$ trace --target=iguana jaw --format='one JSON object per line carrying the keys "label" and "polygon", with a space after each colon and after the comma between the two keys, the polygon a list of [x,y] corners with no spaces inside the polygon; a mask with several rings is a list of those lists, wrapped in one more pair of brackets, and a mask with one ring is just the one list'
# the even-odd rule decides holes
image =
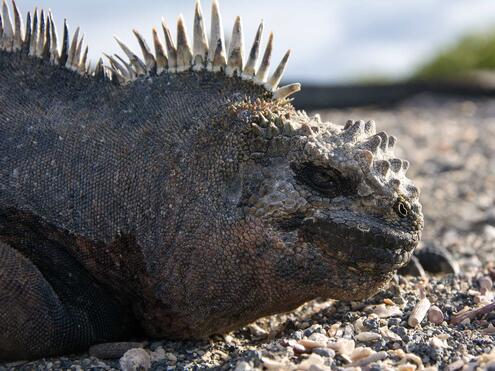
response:
{"label": "iguana jaw", "polygon": [[350,212],[339,212],[336,217],[331,214],[320,214],[316,217],[305,219],[301,226],[302,234],[304,241],[323,251],[326,255],[351,269],[360,272],[378,273],[391,272],[401,267],[409,261],[415,248],[419,243],[421,231],[409,231],[393,226],[381,221],[377,218],[368,217],[361,224],[359,216]]}

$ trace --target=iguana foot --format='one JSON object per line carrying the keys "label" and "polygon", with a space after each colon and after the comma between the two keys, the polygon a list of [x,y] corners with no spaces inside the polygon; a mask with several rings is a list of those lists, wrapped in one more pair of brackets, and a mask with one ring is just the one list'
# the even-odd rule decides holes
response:
{"label": "iguana foot", "polygon": [[[121,312],[101,288],[87,278],[83,270],[70,270],[69,265],[65,271],[57,271],[57,259],[52,263],[51,268],[41,270],[28,258],[7,244],[0,242],[0,360],[32,359],[39,357],[74,352],[85,349],[94,342],[117,339],[125,333]],[[79,287],[73,286],[75,282],[79,283]],[[63,255],[58,259],[65,259]]]}

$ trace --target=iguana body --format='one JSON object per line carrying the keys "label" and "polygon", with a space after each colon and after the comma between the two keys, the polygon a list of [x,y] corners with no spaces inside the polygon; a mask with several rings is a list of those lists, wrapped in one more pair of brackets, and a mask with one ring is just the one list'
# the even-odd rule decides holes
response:
{"label": "iguana body", "polygon": [[199,4],[196,9],[193,51],[189,47],[181,19],[179,23],[177,49],[172,45],[166,28],[167,53],[155,35],[155,53],[151,53],[138,33],[145,57],[143,62],[124,47],[131,64],[111,58],[112,67],[104,70],[101,63],[89,74],[77,32],[70,47],[66,30],[61,53],[56,47],[52,17],[29,21],[24,37],[19,37],[19,21],[12,25],[4,2],[2,18],[2,50],[0,54],[0,288],[0,359],[30,358],[80,350],[93,343],[121,339],[143,332],[152,337],[197,338],[234,329],[262,316],[294,308],[318,296],[357,300],[375,293],[410,256],[420,237],[422,217],[417,190],[405,176],[406,162],[393,157],[394,138],[375,131],[374,123],[350,122],[343,128],[296,112],[285,97],[299,88],[295,85],[276,90],[288,55],[267,83],[265,77],[271,51],[271,39],[261,65],[255,69],[261,28],[247,62],[243,64],[240,21],[235,24],[230,50],[225,59],[217,4],[213,6],[212,35],[208,49]]}

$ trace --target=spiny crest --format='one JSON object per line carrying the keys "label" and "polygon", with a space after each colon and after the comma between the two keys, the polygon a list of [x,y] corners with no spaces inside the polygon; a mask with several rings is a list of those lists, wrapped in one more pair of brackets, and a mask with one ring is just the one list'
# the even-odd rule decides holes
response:
{"label": "spiny crest", "polygon": [[79,37],[79,29],[77,29],[69,46],[68,27],[66,21],[64,25],[64,37],[61,49],[59,49],[57,32],[51,11],[46,12],[34,9],[33,16],[29,11],[27,14],[25,28],[23,25],[22,17],[14,0],[12,0],[13,14],[14,16],[12,21],[11,13],[6,1],[2,0],[2,9],[0,17],[0,50],[12,52],[20,52],[30,56],[43,59],[54,65],[59,65],[81,74],[90,74],[89,65],[87,60],[88,54],[88,47],[83,47],[83,42],[84,36]]}
{"label": "spiny crest", "polygon": [[271,77],[268,77],[273,46],[273,34],[270,34],[263,57],[260,62],[258,61],[264,25],[259,26],[246,63],[244,57],[244,44],[241,17],[236,18],[228,51],[225,46],[221,16],[217,0],[213,0],[210,35],[208,40],[203,14],[199,0],[195,3],[192,47],[189,40],[183,16],[179,17],[177,24],[177,39],[175,44],[167,24],[163,20],[162,27],[165,41],[164,45],[156,28],[152,29],[153,51],[145,39],[137,30],[132,30],[141,48],[142,59],[115,36],[117,42],[127,57],[127,61],[117,55],[104,55],[108,59],[109,67],[104,66],[101,58],[94,68],[90,68],[88,61],[88,47],[83,44],[84,37],[78,27],[71,39],[67,22],[64,21],[62,44],[60,48],[56,27],[51,12],[34,10],[32,14],[28,12],[25,27],[15,1],[13,0],[13,19],[6,1],[2,0],[2,8],[0,14],[0,50],[15,52],[20,51],[32,57],[40,58],[83,75],[91,75],[97,78],[108,78],[119,83],[127,83],[143,76],[159,75],[163,73],[179,73],[191,70],[197,72],[205,70],[212,72],[221,72],[230,77],[236,76],[264,87],[275,100],[283,100],[301,89],[300,84],[293,84],[278,88],[290,54],[289,50],[274,71]]}
{"label": "spiny crest", "polygon": [[273,45],[273,34],[270,35],[264,56],[258,66],[258,59],[263,27],[260,25],[246,63],[244,63],[244,44],[241,17],[236,18],[228,51],[226,51],[221,16],[217,0],[213,0],[210,37],[208,42],[200,1],[197,0],[194,13],[192,48],[188,37],[183,16],[179,17],[177,24],[177,40],[175,45],[172,39],[170,31],[166,23],[162,22],[166,48],[165,49],[156,29],[152,30],[155,53],[151,52],[144,39],[137,31],[133,31],[140,46],[144,62],[135,54],[120,40],[116,39],[129,60],[131,71],[125,66],[119,66],[114,62],[110,61],[110,70],[120,82],[127,82],[133,80],[140,76],[167,73],[178,73],[191,70],[196,71],[207,70],[213,72],[222,72],[231,77],[236,76],[262,86],[268,91],[272,93],[274,99],[279,100],[284,99],[300,90],[300,84],[294,84],[278,88],[290,54],[290,50],[285,55],[271,77],[267,79]]}
{"label": "spiny crest", "polygon": [[380,181],[380,183],[386,184],[397,190],[405,187],[410,194],[414,197],[419,196],[419,190],[414,186],[412,186],[406,177],[406,173],[409,168],[409,162],[395,157],[394,148],[397,140],[394,136],[390,136],[384,131],[376,133],[376,124],[372,121],[355,121],[349,120],[342,130],[341,137],[345,143],[351,144],[355,146],[356,156],[364,172]]}
{"label": "spiny crest", "polygon": [[409,165],[408,161],[397,158],[394,153],[396,138],[384,132],[376,132],[376,126],[374,121],[348,121],[344,128],[330,123],[322,123],[318,115],[310,118],[302,111],[298,111],[296,115],[283,115],[266,113],[259,113],[251,126],[251,132],[264,140],[271,140],[278,136],[287,137],[307,137],[304,141],[304,151],[307,161],[326,163],[334,161],[347,164],[346,166],[357,167],[356,170],[364,174],[365,181],[360,188],[360,195],[368,195],[375,192],[393,193],[397,191],[415,198],[419,197],[419,191],[406,176]]}

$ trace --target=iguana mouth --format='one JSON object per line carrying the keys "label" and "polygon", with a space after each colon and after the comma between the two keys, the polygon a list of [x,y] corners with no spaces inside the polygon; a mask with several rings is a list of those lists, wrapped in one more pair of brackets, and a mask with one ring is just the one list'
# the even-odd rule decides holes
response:
{"label": "iguana mouth", "polygon": [[398,269],[409,261],[420,240],[421,232],[416,230],[409,231],[389,225],[378,219],[367,216],[365,224],[358,215],[350,213],[336,217],[325,214],[324,218],[313,218],[307,219],[303,222],[302,229],[305,241],[318,247],[334,259],[350,267],[362,271],[384,272]]}

